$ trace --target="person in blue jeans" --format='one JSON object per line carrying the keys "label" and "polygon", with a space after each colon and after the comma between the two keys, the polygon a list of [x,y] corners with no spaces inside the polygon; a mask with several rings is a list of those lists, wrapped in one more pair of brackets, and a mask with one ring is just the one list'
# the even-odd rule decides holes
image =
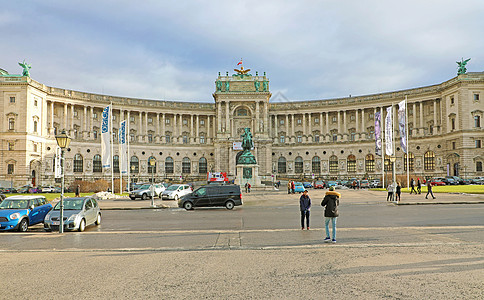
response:
{"label": "person in blue jeans", "polygon": [[306,218],[306,225],[308,231],[311,228],[309,227],[310,223],[309,218],[310,216],[311,200],[308,194],[308,190],[304,190],[304,191],[300,198],[300,202],[301,220],[301,229],[304,230],[304,222]]}
{"label": "person in blue jeans", "polygon": [[[328,242],[336,243],[336,220],[339,215],[338,211],[339,201],[341,194],[334,191],[334,186],[330,187],[328,193],[327,191],[321,205],[326,208],[324,213],[325,219],[325,223],[326,237],[323,241]],[[330,238],[329,223],[330,221],[332,225],[332,235]]]}

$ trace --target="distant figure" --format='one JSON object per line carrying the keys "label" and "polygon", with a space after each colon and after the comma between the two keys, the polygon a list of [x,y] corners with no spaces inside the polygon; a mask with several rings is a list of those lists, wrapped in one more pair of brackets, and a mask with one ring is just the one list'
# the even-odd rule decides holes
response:
{"label": "distant figure", "polygon": [[[323,200],[320,205],[326,208],[324,213],[325,219],[325,224],[326,238],[323,240],[326,242],[330,242],[336,243],[336,221],[339,214],[338,210],[339,202],[341,195],[340,193],[334,191],[334,186],[330,186],[329,191],[327,191]],[[329,226],[330,220],[332,224],[332,237],[330,237]]]}
{"label": "distant figure", "polygon": [[306,189],[304,191],[300,198],[300,202],[301,222],[301,229],[304,230],[304,222],[306,218],[306,227],[308,231],[311,228],[309,227],[310,223],[309,218],[310,216],[311,200]]}
{"label": "distant figure", "polygon": [[432,184],[430,180],[427,180],[427,187],[428,191],[426,195],[426,199],[428,199],[428,195],[430,194],[431,195],[433,199],[437,199],[434,196],[432,189]]}
{"label": "distant figure", "polygon": [[398,182],[396,188],[396,200],[397,202],[401,200],[401,186],[400,182]]}
{"label": "distant figure", "polygon": [[245,185],[245,192],[248,193],[248,181]]}
{"label": "distant figure", "polygon": [[78,184],[75,190],[75,197],[80,197],[80,185]]}
{"label": "distant figure", "polygon": [[413,178],[412,178],[410,182],[411,190],[410,194],[414,193],[417,194],[417,191],[415,189],[415,182]]}
{"label": "distant figure", "polygon": [[421,183],[419,178],[417,178],[417,190],[418,194],[421,194]]}
{"label": "distant figure", "polygon": [[251,184],[250,183],[246,183],[248,184],[248,193],[250,193],[251,189]]}
{"label": "distant figure", "polygon": [[294,181],[291,181],[291,191],[293,195],[295,192],[295,185]]}
{"label": "distant figure", "polygon": [[387,201],[392,201],[393,199],[393,192],[394,188],[392,183],[390,183],[387,188],[388,193],[387,196]]}
{"label": "distant figure", "polygon": [[291,186],[291,181],[288,181],[287,186],[288,194],[291,194],[292,184]]}

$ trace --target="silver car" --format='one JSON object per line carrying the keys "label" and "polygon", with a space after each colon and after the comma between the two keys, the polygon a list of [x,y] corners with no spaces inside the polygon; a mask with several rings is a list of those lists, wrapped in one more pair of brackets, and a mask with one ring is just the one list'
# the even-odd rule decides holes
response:
{"label": "silver car", "polygon": [[155,185],[148,184],[144,184],[137,189],[133,191],[130,192],[129,196],[132,200],[136,200],[136,198],[140,198],[144,200],[151,198],[152,190],[154,187],[154,196],[156,197],[160,197],[160,199],[163,192],[164,190],[165,192],[165,186],[162,184],[153,184]]}
{"label": "silver car", "polygon": [[[93,224],[100,225],[101,221],[101,212],[98,204],[96,200],[90,197],[78,197],[74,198],[68,198],[64,199],[64,211],[63,215],[64,223],[64,229],[73,231],[77,230],[82,232],[88,226]],[[44,218],[44,230],[49,231],[54,231],[59,230],[60,222],[60,201],[55,206]]]}
{"label": "silver car", "polygon": [[162,200],[173,200],[177,201],[183,196],[192,193],[192,189],[190,185],[186,184],[176,184],[169,186],[162,194]]}

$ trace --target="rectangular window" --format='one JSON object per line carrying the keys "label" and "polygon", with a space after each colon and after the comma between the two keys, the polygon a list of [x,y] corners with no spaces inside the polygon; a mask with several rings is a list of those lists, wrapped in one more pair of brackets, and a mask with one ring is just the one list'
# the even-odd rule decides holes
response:
{"label": "rectangular window", "polygon": [[153,135],[152,134],[148,134],[148,141],[149,143],[153,143]]}
{"label": "rectangular window", "polygon": [[188,137],[185,135],[184,134],[182,141],[183,139],[183,144],[188,144]]}
{"label": "rectangular window", "polygon": [[135,117],[134,116],[130,116],[130,122],[135,122]]}
{"label": "rectangular window", "polygon": [[116,121],[116,115],[111,116],[113,117],[112,120],[115,121]]}
{"label": "rectangular window", "polygon": [[474,94],[474,101],[479,101],[479,94]]}
{"label": "rectangular window", "polygon": [[9,151],[13,151],[14,149],[14,143],[13,142],[9,142],[8,145],[8,149]]}
{"label": "rectangular window", "polygon": [[171,139],[169,135],[166,135],[165,140],[166,138],[166,143],[171,143]]}
{"label": "rectangular window", "polygon": [[455,150],[456,148],[456,142],[452,142],[452,149]]}
{"label": "rectangular window", "polygon": [[297,141],[298,143],[302,143],[302,136],[297,136]]}
{"label": "rectangular window", "polygon": [[482,172],[483,170],[482,166],[482,162],[481,161],[477,161],[476,164],[476,172]]}
{"label": "rectangular window", "polygon": [[455,130],[455,120],[453,117],[451,120],[451,130]]}
{"label": "rectangular window", "polygon": [[170,119],[165,119],[165,124],[170,124]]}
{"label": "rectangular window", "polygon": [[319,135],[315,135],[314,138],[314,142],[319,142],[320,140],[320,136]]}
{"label": "rectangular window", "polygon": [[332,119],[332,123],[336,123],[337,121],[337,117],[333,116]]}
{"label": "rectangular window", "polygon": [[204,125],[205,124],[205,120],[200,120],[200,125]]}
{"label": "rectangular window", "polygon": [[429,130],[429,131],[432,136],[433,132],[433,125],[430,125]]}
{"label": "rectangular window", "polygon": [[135,136],[132,132],[130,135],[130,141],[133,142],[135,141]]}
{"label": "rectangular window", "polygon": [[284,125],[285,124],[285,120],[283,119],[282,119],[278,122],[280,122],[280,125]]}
{"label": "rectangular window", "polygon": [[10,97],[10,103],[15,103],[16,102],[16,98],[14,97]]}
{"label": "rectangular window", "polygon": [[337,142],[337,135],[335,134],[333,134],[333,142]]}
{"label": "rectangular window", "polygon": [[153,119],[151,118],[152,117],[148,118],[148,123],[151,124],[153,123]]}
{"label": "rectangular window", "polygon": [[205,136],[201,135],[203,136],[200,136],[199,140],[200,142],[200,144],[205,144]]}
{"label": "rectangular window", "polygon": [[12,118],[10,119],[9,120],[9,130],[14,130],[15,128],[15,122],[13,118]]}
{"label": "rectangular window", "polygon": [[280,137],[280,143],[285,143],[285,137],[286,136],[282,135]]}
{"label": "rectangular window", "polygon": [[74,117],[78,117],[78,111],[76,110],[74,110],[74,115],[73,113]]}
{"label": "rectangular window", "polygon": [[33,152],[37,152],[37,145],[35,142],[33,145]]}
{"label": "rectangular window", "polygon": [[38,101],[36,97],[34,100],[34,106],[38,106]]}
{"label": "rectangular window", "polygon": [[475,126],[475,128],[479,128],[481,127],[480,124],[480,116],[474,116]]}
{"label": "rectangular window", "polygon": [[355,115],[351,115],[350,118],[351,121],[354,121],[355,119]]}
{"label": "rectangular window", "polygon": [[8,174],[13,174],[14,172],[14,164],[8,164]]}
{"label": "rectangular window", "polygon": [[475,140],[475,147],[477,148],[481,148],[481,140]]}
{"label": "rectangular window", "polygon": [[93,119],[97,119],[98,116],[97,113],[93,113]]}
{"label": "rectangular window", "polygon": [[453,105],[454,105],[455,102],[454,99],[453,95],[450,99],[450,104]]}
{"label": "rectangular window", "polygon": [[96,139],[98,138],[98,134],[97,130],[94,130],[93,133],[93,138]]}
{"label": "rectangular window", "polygon": [[298,125],[302,124],[302,119],[297,119],[297,123]]}
{"label": "rectangular window", "polygon": [[188,120],[187,119],[183,119],[183,125],[187,125],[188,124]]}
{"label": "rectangular window", "polygon": [[355,141],[355,136],[357,135],[353,132],[351,132],[350,135],[350,141]]}
{"label": "rectangular window", "polygon": [[314,121],[314,123],[318,124],[319,122],[319,118],[315,118]]}
{"label": "rectangular window", "polygon": [[374,114],[372,113],[369,114],[369,119],[372,120],[374,119]]}

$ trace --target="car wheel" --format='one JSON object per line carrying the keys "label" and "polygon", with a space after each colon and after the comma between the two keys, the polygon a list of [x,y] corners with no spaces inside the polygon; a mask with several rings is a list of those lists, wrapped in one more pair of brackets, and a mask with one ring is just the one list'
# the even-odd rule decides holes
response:
{"label": "car wheel", "polygon": [[192,210],[193,208],[193,204],[190,202],[188,201],[184,203],[183,207],[187,210]]}
{"label": "car wheel", "polygon": [[48,228],[44,228],[45,231],[47,232],[51,232],[52,230]]}
{"label": "car wheel", "polygon": [[147,198],[148,198],[146,193],[144,193],[143,195],[142,193],[142,198],[143,200],[147,200]]}
{"label": "car wheel", "polygon": [[174,196],[174,200],[177,201],[179,200],[179,196],[177,194]]}
{"label": "car wheel", "polygon": [[19,225],[18,230],[20,232],[26,232],[28,229],[28,223],[27,219],[23,218],[25,219],[22,219]]}
{"label": "car wheel", "polygon": [[100,225],[101,223],[101,214],[98,214],[95,222],[96,225]]}
{"label": "car wheel", "polygon": [[228,201],[225,203],[225,207],[230,210],[231,210],[233,209],[235,205],[233,201]]}
{"label": "car wheel", "polygon": [[83,219],[82,219],[79,226],[78,231],[81,232],[85,230],[86,224],[85,220]]}

